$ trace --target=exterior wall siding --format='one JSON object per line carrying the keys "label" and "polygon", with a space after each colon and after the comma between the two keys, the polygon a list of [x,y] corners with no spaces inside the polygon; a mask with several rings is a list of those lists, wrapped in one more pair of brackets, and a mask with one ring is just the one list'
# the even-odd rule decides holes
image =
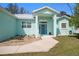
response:
{"label": "exterior wall siding", "polygon": [[[17,18],[17,28],[16,26],[17,30],[17,35],[27,35],[25,34],[30,35],[31,35],[35,34],[36,36],[36,23],[31,23],[31,28],[27,28],[26,26],[26,28],[22,28],[22,22],[26,22],[26,20],[21,20],[23,19],[19,20]],[[26,24],[27,26],[27,23]]]}
{"label": "exterior wall siding", "polygon": [[16,19],[12,17],[11,16],[6,14],[7,13],[1,12],[0,13],[0,41],[4,40],[8,38],[13,37],[16,35]]}
{"label": "exterior wall siding", "polygon": [[[69,35],[69,23],[68,19],[62,18],[64,19],[62,19],[58,21],[58,25],[57,32],[58,30],[57,34],[60,35]],[[66,23],[66,28],[62,28],[61,25],[62,23]]]}
{"label": "exterior wall siding", "polygon": [[53,20],[51,19],[47,19],[47,33],[48,35],[50,31],[52,35],[53,33]]}

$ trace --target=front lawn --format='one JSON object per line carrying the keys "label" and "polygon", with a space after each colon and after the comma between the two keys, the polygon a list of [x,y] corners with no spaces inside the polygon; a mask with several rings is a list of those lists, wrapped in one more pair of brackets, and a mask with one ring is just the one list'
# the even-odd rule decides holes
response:
{"label": "front lawn", "polygon": [[36,53],[37,52],[33,53],[25,53],[11,54],[6,54],[9,55],[13,55],[17,56],[15,55],[22,56],[28,56],[26,55],[31,56],[62,56],[63,55],[67,56],[74,55],[72,56],[79,55],[79,39],[75,37],[71,37],[65,36],[63,37],[56,37],[55,39],[59,41],[59,43],[53,48],[48,52],[42,52],[38,53],[40,52]]}

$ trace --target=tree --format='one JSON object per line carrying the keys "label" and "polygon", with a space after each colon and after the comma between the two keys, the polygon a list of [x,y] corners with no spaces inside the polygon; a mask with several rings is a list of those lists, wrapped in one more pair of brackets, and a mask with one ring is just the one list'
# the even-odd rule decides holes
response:
{"label": "tree", "polygon": [[24,7],[20,7],[15,3],[9,3],[7,7],[8,8],[4,8],[13,14],[25,14],[30,12],[26,10],[25,9]]}
{"label": "tree", "polygon": [[13,14],[19,13],[18,12],[18,7],[16,3],[9,3],[6,9]]}
{"label": "tree", "polygon": [[61,17],[62,16],[66,15],[66,12],[62,11],[60,13]]}
{"label": "tree", "polygon": [[70,23],[71,26],[75,26],[76,28],[79,27],[79,3],[75,5],[77,6],[74,7],[74,14],[71,16]]}
{"label": "tree", "polygon": [[20,13],[21,14],[25,14],[26,12],[24,8],[22,7],[21,6],[19,14]]}

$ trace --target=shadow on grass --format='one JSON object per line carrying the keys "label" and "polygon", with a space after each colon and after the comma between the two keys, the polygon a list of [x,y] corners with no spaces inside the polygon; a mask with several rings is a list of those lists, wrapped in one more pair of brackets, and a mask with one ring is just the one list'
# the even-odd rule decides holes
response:
{"label": "shadow on grass", "polygon": [[73,37],[79,39],[79,35],[70,35],[67,37]]}

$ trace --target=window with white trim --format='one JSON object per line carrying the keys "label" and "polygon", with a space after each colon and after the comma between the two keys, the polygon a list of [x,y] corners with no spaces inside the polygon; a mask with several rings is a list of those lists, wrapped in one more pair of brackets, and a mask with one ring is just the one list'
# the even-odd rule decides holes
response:
{"label": "window with white trim", "polygon": [[22,22],[22,28],[26,28],[26,22]]}
{"label": "window with white trim", "polygon": [[66,23],[61,23],[61,28],[66,28]]}
{"label": "window with white trim", "polygon": [[27,28],[31,28],[31,22],[27,22]]}

